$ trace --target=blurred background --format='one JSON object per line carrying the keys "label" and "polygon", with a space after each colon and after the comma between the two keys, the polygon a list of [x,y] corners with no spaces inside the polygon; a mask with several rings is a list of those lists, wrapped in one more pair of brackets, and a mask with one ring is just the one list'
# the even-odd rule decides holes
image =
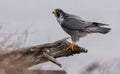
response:
{"label": "blurred background", "polygon": [[[37,69],[41,68],[45,70],[64,70],[69,74],[88,74],[87,71],[92,73],[90,74],[100,74],[98,73],[105,74],[120,74],[120,53],[120,40],[119,42],[120,34],[119,35],[120,28],[120,1],[118,0],[59,0],[61,1],[54,0],[48,1],[50,0],[0,0],[0,42],[2,42],[6,37],[6,39],[10,37],[11,34],[13,38],[10,38],[8,43],[5,45],[9,45],[12,41],[15,45],[18,39],[20,42],[16,44],[21,45],[20,47],[23,47],[33,45],[46,43],[55,41],[69,36],[62,30],[60,26],[57,22],[55,17],[52,13],[52,11],[56,8],[60,8],[64,10],[66,12],[77,15],[85,19],[90,21],[94,21],[103,23],[110,24],[109,28],[112,28],[111,32],[105,35],[99,34],[93,34],[81,39],[79,43],[77,44],[88,49],[88,53],[86,54],[75,55],[70,57],[64,58],[60,58],[58,59],[63,65],[62,69],[50,62],[49,62],[32,67],[32,68]],[[70,38],[69,41],[71,41]],[[11,49],[10,49],[8,50],[13,50]]]}

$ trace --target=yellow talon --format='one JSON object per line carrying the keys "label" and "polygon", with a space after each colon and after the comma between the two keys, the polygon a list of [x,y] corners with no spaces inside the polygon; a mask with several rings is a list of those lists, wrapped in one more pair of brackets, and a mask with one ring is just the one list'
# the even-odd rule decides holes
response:
{"label": "yellow talon", "polygon": [[66,50],[72,49],[73,52],[74,50],[74,48],[75,44],[73,43],[68,43],[68,46]]}

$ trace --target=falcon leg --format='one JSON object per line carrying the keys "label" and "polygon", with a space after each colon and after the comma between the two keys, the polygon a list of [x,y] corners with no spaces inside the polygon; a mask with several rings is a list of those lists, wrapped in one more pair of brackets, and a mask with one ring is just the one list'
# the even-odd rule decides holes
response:
{"label": "falcon leg", "polygon": [[70,48],[73,52],[74,50],[75,43],[68,43],[68,48],[67,46],[66,50],[70,50]]}

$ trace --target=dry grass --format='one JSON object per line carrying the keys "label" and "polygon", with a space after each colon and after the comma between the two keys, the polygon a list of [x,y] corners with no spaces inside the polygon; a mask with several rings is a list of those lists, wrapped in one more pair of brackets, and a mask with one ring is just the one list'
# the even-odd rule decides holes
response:
{"label": "dry grass", "polygon": [[6,55],[7,53],[11,51],[19,48],[24,46],[27,39],[28,33],[28,32],[26,29],[22,34],[15,37],[14,35],[17,33],[10,34],[6,34],[0,33],[3,35],[1,36],[0,37],[1,41],[0,39],[0,74],[38,74],[39,73],[40,74],[42,72],[40,71],[30,71],[26,69],[23,68],[25,67],[19,67],[19,65],[17,65],[13,64],[17,61],[13,60],[12,61],[12,56]]}
{"label": "dry grass", "polygon": [[9,34],[2,34],[4,35],[0,37],[1,41],[0,39],[0,74],[54,74],[52,73],[57,74],[55,73],[59,74],[63,73],[61,74],[66,74],[66,72],[64,71],[47,71],[35,70],[31,70],[25,69],[27,68],[22,65],[21,67],[21,63],[24,64],[26,63],[24,62],[19,60],[18,57],[19,59],[19,54],[16,56],[17,53],[12,52],[13,50],[18,49],[24,47],[25,43],[27,40],[28,35],[28,31],[26,29],[22,34],[17,36],[18,37],[13,36],[17,33]]}
{"label": "dry grass", "polygon": [[[2,36],[0,38],[1,39],[0,42],[0,51],[3,51],[8,52],[12,50],[18,49],[19,48],[24,47],[25,44],[27,40],[28,35],[28,31],[26,29],[24,32],[20,34],[14,33],[9,33],[11,34],[7,33],[3,34],[2,32]],[[0,54],[2,54],[1,52]]]}

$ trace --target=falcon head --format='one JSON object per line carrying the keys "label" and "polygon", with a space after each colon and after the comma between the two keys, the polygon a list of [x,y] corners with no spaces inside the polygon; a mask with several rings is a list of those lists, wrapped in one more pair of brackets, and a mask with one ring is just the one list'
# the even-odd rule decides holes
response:
{"label": "falcon head", "polygon": [[61,9],[54,9],[54,11],[52,13],[55,15],[58,22],[60,25],[62,23],[64,19],[65,19],[70,15],[66,13]]}
{"label": "falcon head", "polygon": [[58,18],[62,16],[63,16],[64,13],[63,10],[59,9],[54,9],[54,11],[52,13]]}

